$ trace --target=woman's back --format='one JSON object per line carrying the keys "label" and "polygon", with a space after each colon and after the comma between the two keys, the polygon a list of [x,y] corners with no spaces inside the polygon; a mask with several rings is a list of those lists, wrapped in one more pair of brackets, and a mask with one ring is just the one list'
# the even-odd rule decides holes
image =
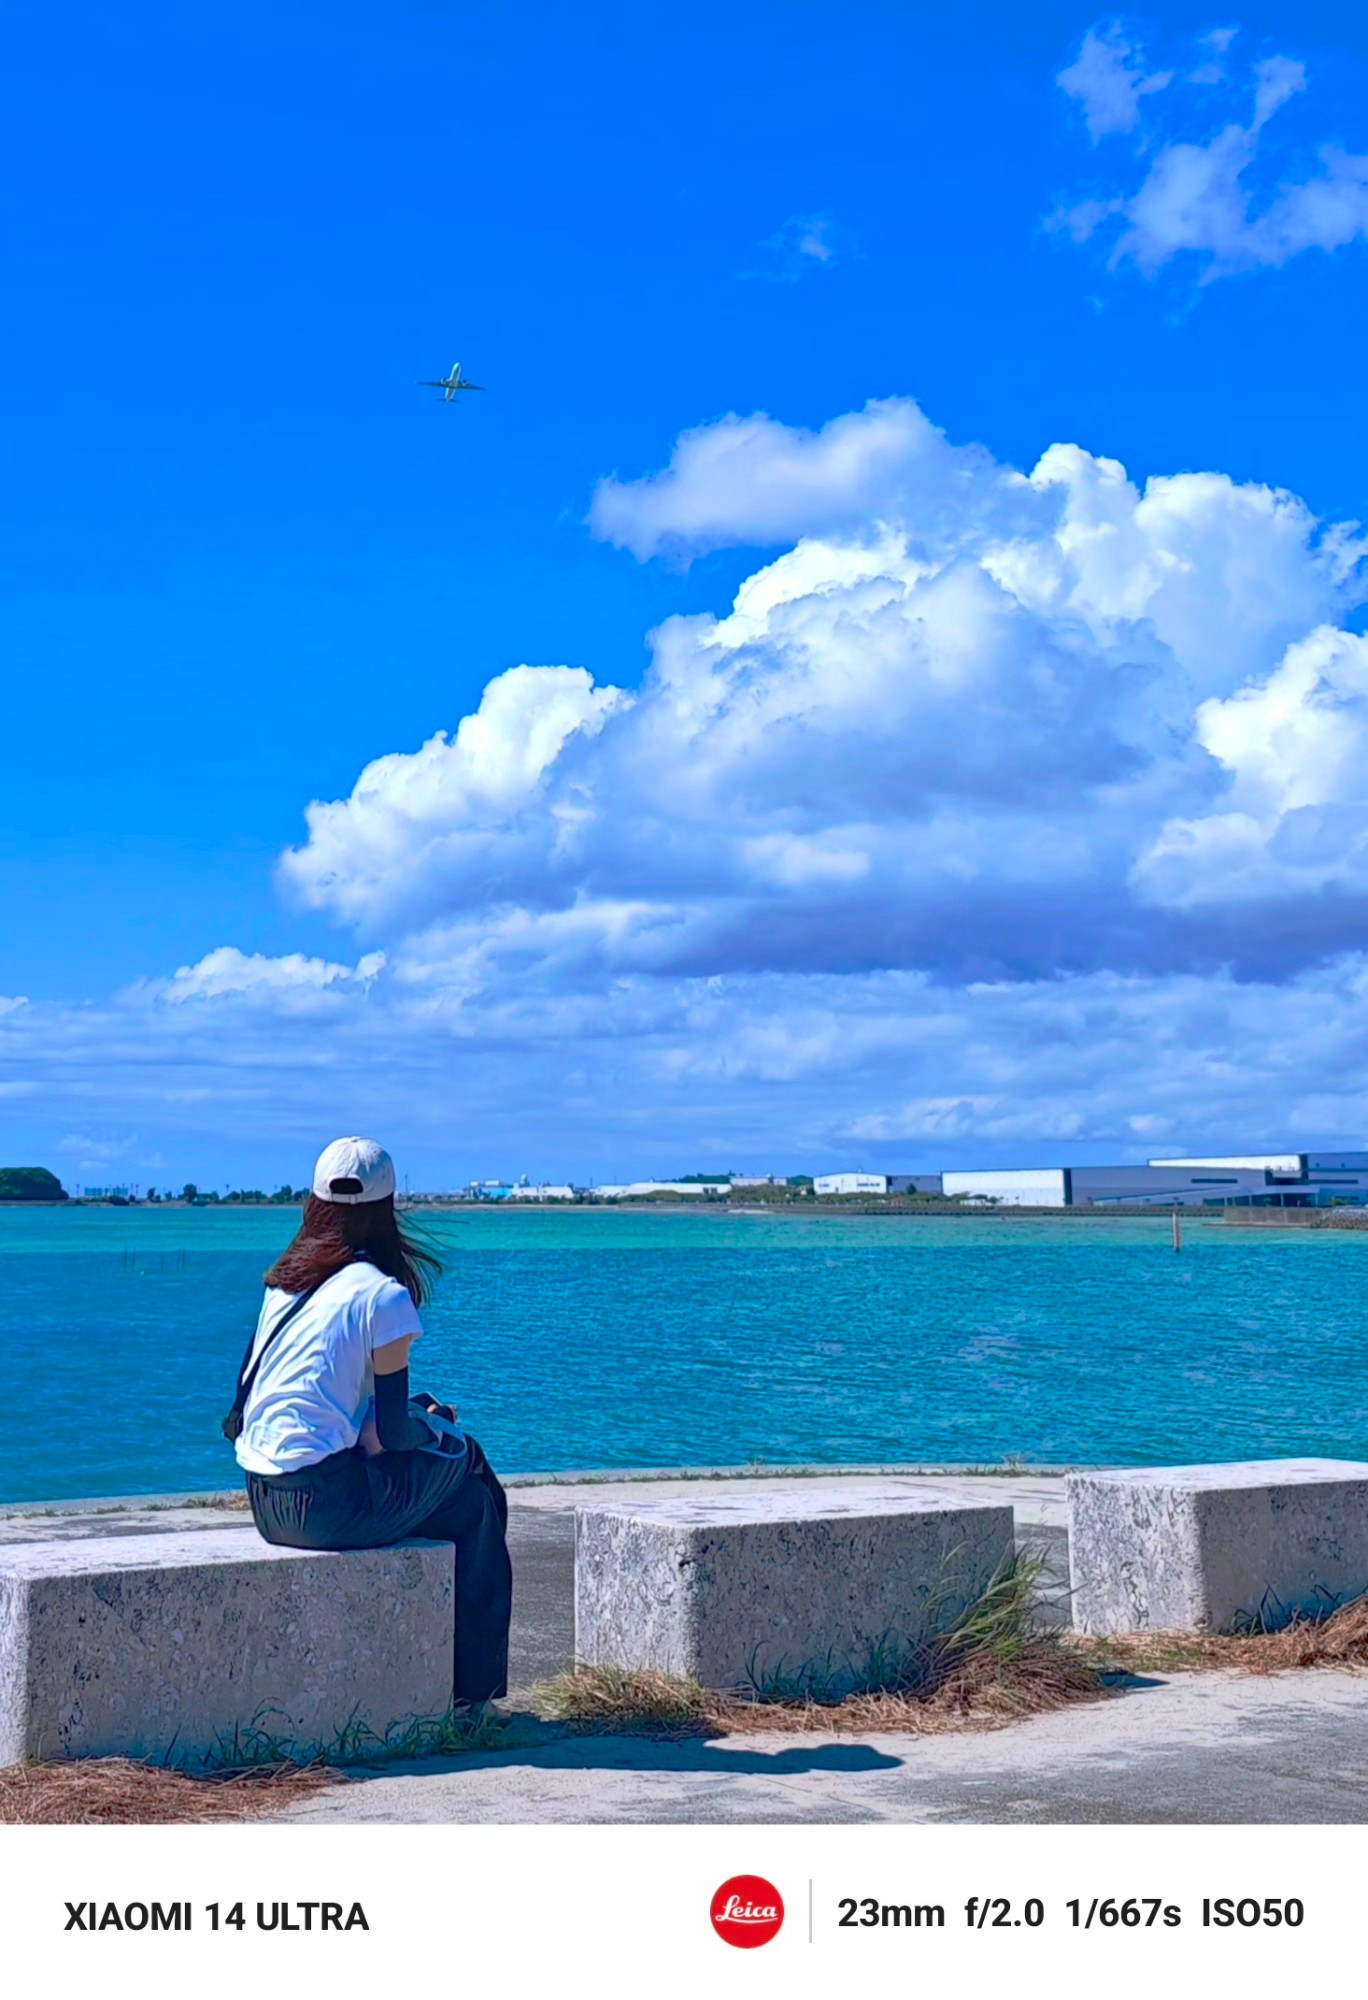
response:
{"label": "woman's back", "polygon": [[[442,1266],[433,1250],[406,1234],[394,1209],[394,1164],[379,1142],[354,1135],[332,1142],[317,1159],[299,1231],[265,1275],[267,1291],[249,1361],[242,1429],[235,1442],[254,1522],[266,1543],[292,1549],[345,1551],[394,1546],[411,1538],[451,1542],[453,1549],[452,1699],[457,1704],[481,1703],[505,1693],[511,1596],[506,1497],[476,1440],[462,1433],[457,1451],[433,1450],[433,1427],[410,1413],[408,1346],[422,1332],[418,1308]],[[365,1425],[374,1398],[374,1425]]]}
{"label": "woman's back", "polygon": [[296,1296],[274,1287],[266,1291],[253,1351],[257,1356],[269,1340],[248,1399],[235,1453],[243,1470],[268,1475],[297,1470],[355,1446],[374,1390],[372,1353],[392,1341],[421,1335],[421,1321],[408,1290],[360,1256],[329,1276],[273,1340],[269,1336]]}

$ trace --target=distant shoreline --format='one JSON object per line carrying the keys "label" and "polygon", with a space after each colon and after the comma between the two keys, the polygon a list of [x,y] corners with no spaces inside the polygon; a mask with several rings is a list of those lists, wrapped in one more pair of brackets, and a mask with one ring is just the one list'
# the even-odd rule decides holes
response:
{"label": "distant shoreline", "polygon": [[[1087,1224],[1121,1220],[1169,1221],[1175,1213],[1183,1220],[1239,1227],[1323,1229],[1368,1233],[1368,1208],[1300,1209],[1198,1208],[1115,1205],[1104,1208],[1011,1205],[1001,1207],[893,1200],[805,1202],[735,1202],[703,1197],[697,1201],[667,1202],[640,1200],[565,1202],[512,1201],[400,1203],[400,1213],[423,1217],[527,1214],[656,1216],[663,1219],[756,1216],[788,1220],[816,1216],[827,1218],[881,1218],[910,1221],[947,1219],[1000,1222],[1054,1220]],[[0,1200],[0,1209],[61,1211],[119,1208],[144,1214],[168,1211],[180,1214],[298,1212],[296,1204],[261,1202],[188,1203],[180,1200],[118,1204],[75,1197],[65,1201]]]}

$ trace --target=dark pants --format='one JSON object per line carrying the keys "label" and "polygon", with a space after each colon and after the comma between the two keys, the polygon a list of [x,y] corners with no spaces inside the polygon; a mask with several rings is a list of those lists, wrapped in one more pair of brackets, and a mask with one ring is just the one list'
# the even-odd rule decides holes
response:
{"label": "dark pants", "polygon": [[506,1543],[507,1499],[475,1439],[467,1437],[465,1451],[453,1457],[420,1450],[365,1456],[358,1451],[340,1452],[312,1467],[276,1476],[247,1475],[247,1494],[258,1531],[268,1543],[303,1549],[340,1550],[382,1547],[412,1538],[450,1541],[455,1550],[454,1702],[475,1702],[505,1695],[511,1598],[511,1571]]}

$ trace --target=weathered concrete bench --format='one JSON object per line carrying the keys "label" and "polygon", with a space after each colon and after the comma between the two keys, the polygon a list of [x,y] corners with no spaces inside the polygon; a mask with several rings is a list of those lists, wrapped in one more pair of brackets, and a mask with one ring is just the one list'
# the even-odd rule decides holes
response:
{"label": "weathered concrete bench", "polygon": [[1013,1549],[1013,1509],[967,1504],[940,1493],[909,1494],[904,1488],[857,1493],[817,1487],[803,1492],[687,1496],[655,1502],[582,1506],[576,1510],[576,1655],[583,1664],[666,1671],[720,1689],[809,1670],[837,1685],[852,1683],[873,1654],[910,1650],[943,1631],[978,1596]]}
{"label": "weathered concrete bench", "polygon": [[452,1690],[454,1551],[449,1544],[424,1542],[342,1554],[303,1552],[267,1546],[250,1526],[198,1531],[20,1544],[0,1549],[0,1763],[101,1754],[194,1760],[249,1725],[300,1747],[329,1743],[352,1720],[381,1732],[402,1717],[446,1711]]}
{"label": "weathered concrete bench", "polygon": [[1229,1631],[1252,1621],[1283,1622],[1295,1612],[1325,1611],[1368,1590],[1368,1463],[1322,1459],[1294,1459],[1177,1467],[1095,1471],[1070,1475],[1067,1482],[1073,1622],[1084,1633],[1111,1634],[1147,1629]]}

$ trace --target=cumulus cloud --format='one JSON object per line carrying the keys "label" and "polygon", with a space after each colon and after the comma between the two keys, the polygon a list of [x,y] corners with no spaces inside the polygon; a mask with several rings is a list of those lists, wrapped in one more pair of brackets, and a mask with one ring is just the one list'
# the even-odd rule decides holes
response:
{"label": "cumulus cloud", "polygon": [[1278,142],[1275,114],[1308,87],[1304,64],[1277,53],[1252,63],[1238,83],[1231,79],[1227,57],[1235,31],[1218,31],[1201,38],[1202,59],[1172,91],[1173,72],[1145,72],[1141,52],[1117,23],[1087,32],[1079,58],[1056,79],[1068,94],[1082,101],[1093,145],[1112,135],[1135,135],[1140,142],[1137,168],[1120,173],[1109,188],[1065,204],[1049,221],[1081,244],[1097,236],[1109,241],[1109,265],[1131,264],[1148,278],[1184,255],[1196,261],[1203,283],[1244,269],[1280,266],[1311,247],[1332,252],[1368,235],[1368,158],[1324,138],[1317,146],[1318,170],[1292,173],[1292,154]]}
{"label": "cumulus cloud", "polygon": [[[389,909],[410,881],[418,901],[427,875],[459,876],[464,865],[495,859],[493,835],[506,831],[543,800],[545,776],[573,738],[593,738],[613,713],[631,707],[631,697],[619,689],[598,689],[583,668],[519,666],[488,684],[478,711],[461,721],[453,737],[439,731],[415,753],[385,755],[366,767],[347,801],[311,804],[306,810],[309,842],[282,858],[282,878],[306,904],[358,918]],[[518,858],[507,844],[497,843],[512,888],[518,875]],[[573,796],[556,802],[569,825],[578,811]]]}
{"label": "cumulus cloud", "polygon": [[994,482],[998,473],[984,453],[950,446],[912,400],[897,398],[871,402],[860,412],[834,418],[816,433],[784,426],[763,415],[731,416],[682,434],[665,469],[635,482],[608,477],[597,486],[588,521],[595,535],[644,559],[657,555],[684,560],[727,545],[776,545],[804,536],[861,533],[885,515],[899,513],[936,532],[945,506],[961,486]]}
{"label": "cumulus cloud", "polygon": [[1140,891],[1177,907],[1192,908],[1237,900],[1316,898],[1332,891],[1357,898],[1368,891],[1368,639],[1323,627],[1290,648],[1272,673],[1223,700],[1208,700],[1195,713],[1196,736],[1230,774],[1223,809],[1200,818],[1169,821],[1137,862],[1133,878]]}
{"label": "cumulus cloud", "polygon": [[[539,968],[558,988],[622,976],[924,968],[946,978],[1037,976],[1051,969],[1188,969],[1222,963],[1289,973],[1362,935],[1356,871],[1309,860],[1310,810],[1341,812],[1368,774],[1343,748],[1362,644],[1333,623],[1365,595],[1362,541],[1351,527],[1324,528],[1295,496],[1210,473],[1154,477],[1140,490],[1117,462],[1055,445],[1027,475],[946,440],[911,403],[881,401],[808,434],[761,417],[728,419],[682,438],[665,473],[600,489],[598,532],[641,554],[794,537],[793,546],[747,579],[727,616],[668,619],[653,636],[652,666],[638,691],[598,687],[582,669],[519,667],[497,678],[454,736],[370,764],[349,797],[308,808],[309,841],[286,857],[285,876],[310,904],[394,942],[394,977],[467,994]],[[1257,777],[1295,752],[1306,775],[1280,791]],[[1291,900],[1252,936],[1241,934],[1247,904]]]}
{"label": "cumulus cloud", "polygon": [[[599,685],[586,667],[521,665],[491,680],[475,710],[417,748],[392,748],[365,767],[349,795],[307,807],[305,839],[280,862],[288,894],[360,935],[361,955],[264,957],[229,945],[98,1007],[0,1009],[0,1091],[40,1086],[60,1130],[90,1129],[91,1078],[131,1126],[152,1102],[170,1127],[247,1130],[271,1106],[272,1128],[458,1132],[487,1166],[489,1133],[538,1173],[679,1171],[689,1143],[757,1163],[1014,1157],[1042,1143],[1131,1157],[1165,1146],[1350,1141],[1368,1131],[1368,643],[1344,623],[1368,594],[1363,539],[1352,525],[1320,523],[1296,496],[1208,471],[1132,481],[1118,462],[1057,443],[1027,472],[950,441],[911,402],[887,399],[809,432],[736,415],[685,434],[662,473],[607,482],[594,501],[596,532],[643,559],[738,544],[765,551],[725,611],[663,622],[639,688]],[[1268,1027],[1315,1012],[1315,1049]]]}

